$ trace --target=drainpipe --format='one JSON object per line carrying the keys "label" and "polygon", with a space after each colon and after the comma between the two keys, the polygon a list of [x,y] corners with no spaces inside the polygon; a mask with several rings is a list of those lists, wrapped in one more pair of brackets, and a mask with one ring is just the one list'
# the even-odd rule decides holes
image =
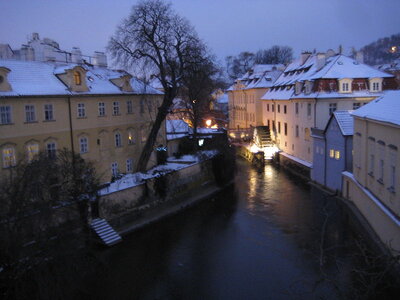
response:
{"label": "drainpipe", "polygon": [[70,97],[68,97],[68,101],[69,119],[69,125],[70,137],[71,149],[73,156],[73,161],[74,159],[74,153],[75,155],[74,148],[73,129],[72,126],[72,116],[71,105],[71,101]]}
{"label": "drainpipe", "polygon": [[324,143],[324,150],[325,148],[324,153],[324,186],[326,186],[326,182],[327,160],[328,153],[327,150],[327,142],[325,137],[325,133],[323,137]]}

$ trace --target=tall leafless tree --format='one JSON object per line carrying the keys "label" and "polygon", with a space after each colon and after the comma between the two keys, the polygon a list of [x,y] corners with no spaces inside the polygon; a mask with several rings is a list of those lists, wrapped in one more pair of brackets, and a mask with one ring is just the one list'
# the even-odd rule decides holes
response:
{"label": "tall leafless tree", "polygon": [[173,100],[177,96],[182,85],[185,73],[191,66],[202,62],[207,55],[207,50],[204,44],[198,37],[194,29],[187,20],[173,11],[171,5],[161,0],[143,0],[134,6],[130,14],[117,29],[108,46],[110,52],[117,62],[128,68],[138,65],[146,68],[150,74],[155,74],[162,86],[164,91],[163,101],[159,108],[145,145],[142,151],[137,167],[137,171],[145,171],[156,141],[157,135],[162,123],[165,119]]}

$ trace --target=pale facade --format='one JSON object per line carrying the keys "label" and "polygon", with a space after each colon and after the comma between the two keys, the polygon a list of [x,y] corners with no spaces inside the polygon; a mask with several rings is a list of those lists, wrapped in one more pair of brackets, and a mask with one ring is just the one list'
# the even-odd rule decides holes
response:
{"label": "pale facade", "polygon": [[354,113],[354,142],[353,173],[343,172],[343,195],[350,200],[353,201],[383,242],[390,248],[400,251],[400,182],[399,178],[400,162],[400,117],[400,92],[392,91],[362,108]]}
{"label": "pale facade", "polygon": [[228,89],[229,109],[229,129],[247,129],[249,128],[263,125],[263,116],[262,105],[260,99],[280,74],[285,66],[282,65],[256,65],[242,77],[236,80],[234,85]]}
{"label": "pale facade", "polygon": [[[270,125],[274,139],[279,149],[290,155],[295,157],[307,167],[313,162],[313,148],[311,136],[311,128],[324,129],[332,113],[337,110],[353,110],[358,108],[379,96],[383,89],[395,88],[393,76],[379,71],[345,56],[329,52],[325,54],[314,54],[304,53],[300,58],[289,65],[262,98],[263,124]],[[375,87],[373,91],[369,88],[372,84]]]}
{"label": "pale facade", "polygon": [[[1,164],[0,173],[6,174],[8,168],[23,160],[31,160],[40,150],[52,155],[64,147],[71,150],[94,163],[103,182],[120,173],[129,173],[134,171],[140,154],[162,99],[161,93],[145,85],[124,72],[117,72],[104,68],[92,67],[85,65],[56,65],[51,63],[2,60],[0,64],[0,70],[7,70],[7,74],[2,73],[2,82],[0,86],[0,138]],[[156,143],[166,145],[164,123]],[[149,166],[155,164],[154,154]]]}

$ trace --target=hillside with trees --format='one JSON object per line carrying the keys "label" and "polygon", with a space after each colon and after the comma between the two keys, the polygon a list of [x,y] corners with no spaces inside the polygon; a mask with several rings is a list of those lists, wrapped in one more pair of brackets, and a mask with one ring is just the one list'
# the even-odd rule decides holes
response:
{"label": "hillside with trees", "polygon": [[388,37],[381,38],[367,45],[360,49],[364,54],[364,60],[366,64],[372,65],[383,64],[392,62],[396,59],[400,58],[400,34],[396,34]]}

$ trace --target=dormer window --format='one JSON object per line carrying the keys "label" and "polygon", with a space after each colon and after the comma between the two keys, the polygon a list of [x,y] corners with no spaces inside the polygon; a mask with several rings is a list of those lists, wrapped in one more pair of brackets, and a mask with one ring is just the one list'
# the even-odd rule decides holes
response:
{"label": "dormer window", "polygon": [[346,79],[343,79],[339,80],[339,92],[342,93],[351,93],[352,91],[352,79],[344,78]]}
{"label": "dormer window", "polygon": [[81,76],[80,72],[76,71],[74,71],[73,76],[74,77],[74,81],[75,85],[81,85],[82,81],[81,80]]}
{"label": "dormer window", "polygon": [[300,82],[296,82],[295,85],[295,94],[297,95],[301,93],[303,84]]}
{"label": "dormer window", "polygon": [[371,78],[369,83],[370,87],[370,92],[381,92],[382,90],[382,78]]}
{"label": "dormer window", "polygon": [[10,71],[10,69],[3,67],[0,66],[0,91],[4,92],[13,90],[12,89],[11,86],[8,82],[7,80],[7,76]]}

